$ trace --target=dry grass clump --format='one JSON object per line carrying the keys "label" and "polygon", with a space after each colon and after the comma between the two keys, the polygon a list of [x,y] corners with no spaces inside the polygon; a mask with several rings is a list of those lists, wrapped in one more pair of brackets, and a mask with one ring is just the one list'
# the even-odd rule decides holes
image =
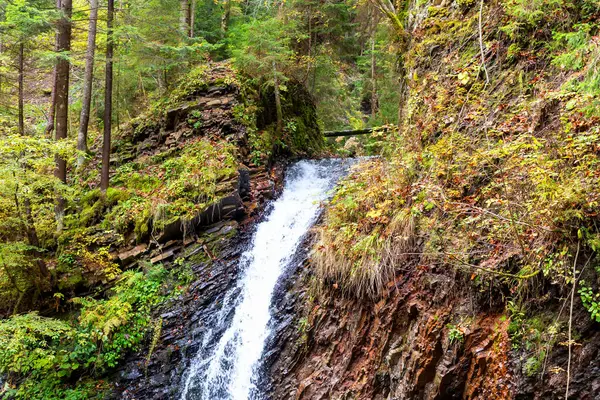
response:
{"label": "dry grass clump", "polygon": [[415,234],[415,220],[409,209],[402,207],[406,203],[400,191],[402,179],[387,162],[378,159],[363,162],[356,167],[347,179],[341,183],[325,216],[324,223],[317,228],[317,241],[313,254],[313,260],[317,276],[325,282],[331,282],[345,292],[354,296],[374,298],[381,296],[386,286],[394,277],[396,271],[404,265],[413,245]]}

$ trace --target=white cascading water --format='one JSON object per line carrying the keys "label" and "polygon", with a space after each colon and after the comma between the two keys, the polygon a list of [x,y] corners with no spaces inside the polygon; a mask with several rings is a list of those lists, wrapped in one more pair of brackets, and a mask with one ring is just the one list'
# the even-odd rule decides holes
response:
{"label": "white cascading water", "polygon": [[[274,203],[269,216],[259,224],[248,249],[240,259],[240,268],[243,274],[235,289],[230,291],[223,299],[221,309],[205,332],[198,353],[192,361],[186,377],[181,396],[181,400],[257,400],[262,398],[257,387],[259,361],[270,333],[269,324],[271,317],[270,308],[275,287],[295,253],[304,236],[317,218],[321,202],[327,198],[331,190],[345,169],[346,162],[342,160],[299,161],[288,169],[283,193]],[[229,322],[229,328],[221,326]]]}

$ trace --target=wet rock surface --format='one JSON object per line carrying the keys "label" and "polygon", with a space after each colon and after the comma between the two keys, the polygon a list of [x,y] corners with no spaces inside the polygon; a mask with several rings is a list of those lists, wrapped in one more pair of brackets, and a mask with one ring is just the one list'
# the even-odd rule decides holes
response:
{"label": "wet rock surface", "polygon": [[[415,268],[390,285],[388,296],[378,302],[367,302],[345,297],[337,290],[332,288],[318,298],[327,300],[319,302],[309,284],[310,266],[306,265],[292,290],[295,301],[287,305],[295,309],[295,316],[278,335],[279,352],[271,355],[268,374],[270,381],[267,399],[565,399],[567,346],[557,344],[546,362],[544,375],[525,376],[523,350],[512,349],[508,331],[510,321],[497,310],[484,304],[482,298],[472,291],[468,280],[457,276]],[[599,332],[590,322],[576,328],[582,334],[573,348],[570,393],[572,399],[600,399],[600,376],[598,356]],[[577,320],[590,321],[583,313]]]}
{"label": "wet rock surface", "polygon": [[219,259],[211,262],[197,264],[192,267],[198,278],[190,287],[188,291],[177,299],[159,316],[162,321],[162,327],[156,348],[152,354],[139,353],[131,357],[117,374],[117,384],[114,397],[126,399],[167,399],[176,398],[190,358],[194,356],[206,327],[206,322],[212,314],[218,311],[223,296],[234,286],[237,279],[237,260],[243,250],[249,234],[248,232],[241,232],[223,244],[225,249],[220,255]]}
{"label": "wet rock surface", "polygon": [[196,353],[212,316],[220,310],[224,296],[235,287],[239,275],[238,264],[239,258],[245,250],[251,238],[255,223],[261,219],[268,208],[269,200],[277,195],[282,188],[285,168],[285,163],[276,163],[272,169],[257,168],[243,172],[236,193],[239,200],[239,214],[221,215],[216,224],[204,225],[191,236],[169,240],[150,252],[146,246],[137,246],[119,253],[119,258],[131,260],[137,256],[149,258],[151,262],[162,262],[168,269],[173,259],[181,257],[187,260],[203,260],[192,264],[195,280],[183,295],[164,306],[162,311],[155,316],[155,320],[160,322],[161,329],[148,336],[142,350],[131,355],[116,372],[111,380],[115,383],[112,398],[127,399],[172,399],[178,397],[191,360]]}

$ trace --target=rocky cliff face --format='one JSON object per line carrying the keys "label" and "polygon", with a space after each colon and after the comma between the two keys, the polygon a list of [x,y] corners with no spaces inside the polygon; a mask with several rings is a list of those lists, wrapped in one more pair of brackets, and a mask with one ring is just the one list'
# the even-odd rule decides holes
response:
{"label": "rocky cliff face", "polygon": [[[499,306],[500,292],[480,293],[473,290],[468,279],[441,271],[434,271],[414,265],[409,271],[390,283],[388,295],[376,303],[351,299],[333,289],[317,297],[326,301],[314,301],[305,281],[297,286],[296,319],[280,337],[281,350],[271,364],[269,374],[271,378],[270,399],[560,399],[564,398],[566,347],[558,345],[543,362],[543,368],[534,375],[527,375],[528,350],[512,350],[509,335],[509,321]],[[570,399],[596,399],[600,394],[599,346],[600,335],[581,308],[574,317],[579,323],[575,329],[582,334],[578,341],[586,344],[573,348]],[[304,274],[311,268],[307,265]]]}

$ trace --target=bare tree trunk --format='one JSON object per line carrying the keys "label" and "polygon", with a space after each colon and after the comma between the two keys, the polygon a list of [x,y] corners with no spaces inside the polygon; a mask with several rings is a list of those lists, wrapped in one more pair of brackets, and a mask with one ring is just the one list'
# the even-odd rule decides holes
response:
{"label": "bare tree trunk", "polygon": [[[50,107],[49,112],[47,118],[47,122],[46,126],[45,131],[46,136],[50,137],[52,132],[55,127],[56,100],[57,84],[57,69],[55,64],[53,71],[53,80],[51,94]],[[58,31],[55,37],[55,51],[58,52]],[[61,10],[61,0],[56,0],[56,6],[57,10]]]}
{"label": "bare tree trunk", "polygon": [[275,62],[272,63],[273,68],[274,80],[274,90],[276,110],[277,119],[276,126],[276,131],[278,139],[281,138],[281,134],[283,129],[283,114],[280,93],[279,84],[279,80]]}
{"label": "bare tree trunk", "polygon": [[112,114],[113,69],[114,42],[113,31],[114,7],[114,0],[108,0],[107,25],[107,37],[106,60],[105,95],[104,126],[104,131],[102,155],[101,189],[103,193],[108,189],[109,183],[110,160],[111,142]]}
{"label": "bare tree trunk", "polygon": [[[82,107],[80,117],[80,124],[77,141],[77,149],[82,152],[88,152],[87,140],[88,136],[88,131],[90,116],[93,76],[97,26],[98,12],[98,0],[90,0],[90,16],[86,55],[86,61],[84,83],[84,90],[82,102]],[[77,164],[80,168],[84,160],[84,156],[79,154]]]}
{"label": "bare tree trunk", "polygon": [[[70,62],[68,58],[68,52],[70,51],[71,33],[71,28],[72,0],[62,0],[61,5],[62,16],[58,26],[58,50],[60,57],[56,66],[56,118],[55,139],[58,141],[67,138],[68,130],[69,82]],[[57,220],[57,230],[62,232],[65,206],[65,199],[60,195],[58,195],[55,209]],[[56,165],[55,176],[66,184],[66,161],[59,156],[56,156]]]}
{"label": "bare tree trunk", "polygon": [[18,117],[19,131],[20,135],[25,135],[24,120],[24,44],[22,41],[19,45],[18,68]]}
{"label": "bare tree trunk", "polygon": [[188,36],[189,32],[190,9],[190,0],[180,0],[180,30],[183,35]]}
{"label": "bare tree trunk", "polygon": [[371,117],[374,118],[376,117],[378,107],[377,90],[376,68],[375,47],[375,40],[373,37],[371,45],[371,79],[372,83],[371,104]]}
{"label": "bare tree trunk", "polygon": [[196,6],[197,0],[191,0],[190,17],[189,27],[190,25],[189,33],[189,37],[194,39],[195,33],[194,29],[195,23]]}
{"label": "bare tree trunk", "polygon": [[226,0],[224,7],[224,11],[221,20],[221,29],[222,33],[226,33],[228,29],[231,11],[231,0]]}

